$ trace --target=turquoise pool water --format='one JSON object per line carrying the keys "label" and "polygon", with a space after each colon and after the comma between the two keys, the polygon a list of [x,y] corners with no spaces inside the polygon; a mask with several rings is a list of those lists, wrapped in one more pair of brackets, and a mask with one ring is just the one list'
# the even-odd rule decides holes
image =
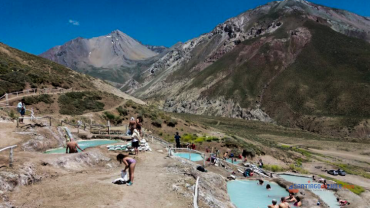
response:
{"label": "turquoise pool water", "polygon": [[[243,181],[235,180],[236,181],[231,181],[227,183],[227,190],[230,197],[232,203],[238,208],[264,208],[271,204],[272,204],[272,199],[276,199],[276,200],[280,201],[280,197],[287,196],[290,194],[286,190],[275,183],[265,181],[264,185],[261,186],[257,184],[257,181],[251,180],[247,181]],[[271,190],[266,190],[266,185],[271,184]]]}
{"label": "turquoise pool water", "polygon": [[203,159],[201,155],[196,153],[190,153],[190,158],[189,157],[189,153],[185,153],[181,152],[182,153],[174,153],[175,156],[181,157],[186,159],[190,159],[191,161],[202,161]]}
{"label": "turquoise pool water", "polygon": [[[336,196],[335,196],[333,191],[325,190],[317,190],[313,189],[313,193],[320,197],[322,201],[323,201],[331,207],[329,208],[340,208],[339,204],[337,203]],[[310,184],[318,184],[320,183],[312,182],[312,179],[307,177],[293,176],[291,175],[281,174],[280,177],[287,181],[291,182],[295,184],[308,184],[308,181],[310,181]]]}
{"label": "turquoise pool water", "polygon": [[[93,147],[107,144],[111,144],[121,142],[120,140],[82,140],[84,141],[79,141],[77,142],[81,149],[85,149],[89,147]],[[59,148],[51,149],[46,151],[45,153],[50,154],[60,153],[64,153],[66,152],[66,148],[65,147],[61,147]],[[79,152],[81,151],[79,150],[78,150]]]}
{"label": "turquoise pool water", "polygon": [[237,160],[233,162],[232,162],[231,158],[225,160],[227,161],[227,162],[235,164],[238,164],[242,162],[241,160]]}

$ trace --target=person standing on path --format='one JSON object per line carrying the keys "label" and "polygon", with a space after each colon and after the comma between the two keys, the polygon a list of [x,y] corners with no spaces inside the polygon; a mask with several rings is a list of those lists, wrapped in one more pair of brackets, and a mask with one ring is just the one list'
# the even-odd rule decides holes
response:
{"label": "person standing on path", "polygon": [[126,172],[127,169],[129,169],[129,181],[127,183],[128,186],[132,186],[133,185],[134,177],[134,173],[136,164],[136,160],[132,158],[122,154],[118,154],[117,157],[117,161],[119,161],[121,165],[123,162],[125,165],[125,169],[122,170],[122,172]]}
{"label": "person standing on path", "polygon": [[132,139],[132,147],[133,147],[135,151],[135,155],[138,155],[139,149],[138,151],[139,143],[140,139],[141,141],[141,137],[139,131],[136,129],[133,130]]}
{"label": "person standing on path", "polygon": [[19,102],[17,106],[17,110],[20,114],[20,116],[22,117],[20,120],[19,118],[19,123],[23,124],[24,122],[23,123],[23,117],[24,117],[26,109],[25,104],[25,99],[22,99],[21,102]]}
{"label": "person standing on path", "polygon": [[176,143],[176,148],[180,148],[181,147],[180,142],[181,135],[180,137],[178,132],[176,132],[175,137],[174,136]]}
{"label": "person standing on path", "polygon": [[134,130],[136,127],[136,122],[134,117],[131,117],[128,128],[127,135],[128,136],[133,134]]}
{"label": "person standing on path", "polygon": [[143,136],[142,132],[143,118],[140,116],[138,116],[136,120],[136,128],[140,134],[140,136]]}

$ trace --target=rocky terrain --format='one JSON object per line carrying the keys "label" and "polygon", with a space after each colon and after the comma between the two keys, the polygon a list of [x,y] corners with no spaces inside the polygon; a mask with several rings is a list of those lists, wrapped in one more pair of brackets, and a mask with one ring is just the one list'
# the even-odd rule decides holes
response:
{"label": "rocky terrain", "polygon": [[[363,77],[369,77],[370,19],[349,12],[318,5],[302,0],[285,0],[278,2],[272,2],[258,7],[218,25],[210,32],[181,44],[171,47],[168,52],[141,74],[139,79],[131,80],[130,89],[124,88],[130,93],[143,99],[159,101],[165,110],[172,112],[222,116],[279,123],[286,126],[297,127],[308,130],[314,126],[324,126],[316,132],[327,132],[326,126],[330,126],[329,134],[342,131],[343,124],[352,121],[354,125],[338,135],[345,136],[360,133],[352,128],[361,124],[362,118],[370,115],[368,101],[355,102],[368,96],[369,80]],[[312,117],[317,118],[324,122],[312,121]],[[331,120],[331,124],[326,124],[326,120]],[[348,118],[347,115],[351,115],[356,118]]]}

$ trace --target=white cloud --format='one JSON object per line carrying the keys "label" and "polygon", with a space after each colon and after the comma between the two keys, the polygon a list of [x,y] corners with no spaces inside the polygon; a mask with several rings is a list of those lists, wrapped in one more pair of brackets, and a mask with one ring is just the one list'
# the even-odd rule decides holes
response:
{"label": "white cloud", "polygon": [[79,21],[74,20],[70,19],[69,22],[71,24],[75,26],[79,26]]}

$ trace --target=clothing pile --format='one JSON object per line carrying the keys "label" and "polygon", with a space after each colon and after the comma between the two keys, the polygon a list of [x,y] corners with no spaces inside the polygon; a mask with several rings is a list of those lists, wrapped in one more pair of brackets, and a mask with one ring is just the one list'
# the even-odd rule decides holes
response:
{"label": "clothing pile", "polygon": [[118,178],[111,182],[114,184],[120,185],[125,184],[126,184],[129,179],[128,176],[127,172],[123,172],[122,170],[121,174],[121,178]]}

